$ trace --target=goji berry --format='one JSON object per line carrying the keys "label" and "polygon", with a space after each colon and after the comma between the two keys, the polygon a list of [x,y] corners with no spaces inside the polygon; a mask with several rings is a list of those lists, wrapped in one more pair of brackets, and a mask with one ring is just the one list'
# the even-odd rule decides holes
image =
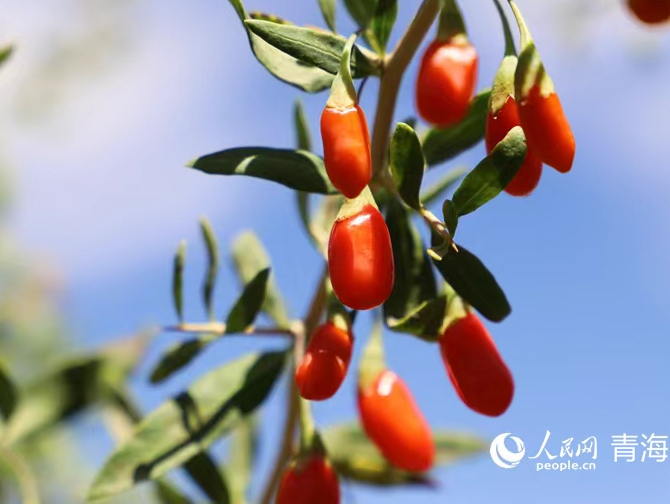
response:
{"label": "goji berry", "polygon": [[408,471],[421,472],[429,470],[433,466],[435,455],[435,446],[430,426],[416,404],[408,387],[396,374],[389,370],[383,370],[367,387],[358,387],[358,405],[361,422],[366,433],[379,449],[386,459],[395,466]]}
{"label": "goji berry", "polygon": [[442,356],[449,376],[460,398],[468,407],[481,414],[493,417],[500,416],[510,407],[514,394],[514,383],[512,375],[499,353],[488,331],[479,318],[473,312],[449,326],[439,341]]}
{"label": "goji berry", "polygon": [[[495,117],[490,111],[487,117],[485,138],[486,142],[487,154],[490,154],[497,144],[505,138],[509,131],[520,124],[518,108],[515,100],[511,95]],[[542,163],[529,148],[527,151],[525,160],[523,164],[512,181],[508,184],[505,190],[508,194],[515,196],[527,196],[537,187],[542,173]]]}
{"label": "goji berry", "polygon": [[639,20],[647,24],[653,25],[665,23],[670,21],[670,1],[666,0],[628,0],[627,3],[630,10]]}
{"label": "goji berry", "polygon": [[324,162],[328,176],[334,187],[338,189],[345,197],[352,199],[359,195],[364,188],[370,183],[372,175],[369,131],[364,111],[356,104],[343,110],[327,106],[324,110],[321,117],[321,132],[323,144]]}
{"label": "goji berry", "polygon": [[340,496],[339,481],[336,473],[328,461],[320,455],[315,454],[306,460],[296,462],[284,472],[279,487],[276,498],[276,504],[339,504]]}
{"label": "goji berry", "polygon": [[465,38],[457,37],[444,41],[439,39],[432,42],[428,47],[421,60],[416,87],[416,103],[419,114],[427,122],[440,127],[445,127],[459,122],[467,115],[469,104],[475,92],[478,72],[478,54],[474,47]]}
{"label": "goji berry", "polygon": [[366,204],[352,214],[338,217],[331,231],[328,249],[328,262],[330,276],[334,293],[343,304],[355,310],[367,310],[380,305],[388,299],[392,291],[394,279],[394,266],[390,235],[382,214],[371,204]]}
{"label": "goji berry", "polygon": [[295,373],[295,381],[302,397],[306,399],[315,401],[328,399],[334,395],[340,387],[346,376],[351,357],[353,339],[351,333],[339,327],[334,322],[327,322],[316,329],[311,338],[302,361],[297,367]]}

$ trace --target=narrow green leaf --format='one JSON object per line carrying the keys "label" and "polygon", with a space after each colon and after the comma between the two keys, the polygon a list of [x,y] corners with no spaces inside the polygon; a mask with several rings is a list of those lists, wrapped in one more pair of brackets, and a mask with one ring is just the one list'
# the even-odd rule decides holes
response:
{"label": "narrow green leaf", "polygon": [[397,17],[397,13],[398,9],[397,0],[378,0],[376,11],[371,23],[372,32],[373,32],[376,39],[382,48],[386,48],[394,25]]}
{"label": "narrow green leaf", "polygon": [[425,135],[422,142],[424,155],[428,166],[431,167],[449,160],[453,158],[474,146],[484,139],[486,119],[490,94],[490,90],[486,90],[479,93],[472,101],[467,116],[459,123],[453,126],[441,129],[437,128],[430,129]]}
{"label": "narrow green leaf", "polygon": [[425,162],[420,141],[412,128],[405,123],[398,123],[391,141],[390,152],[390,170],[403,200],[412,208],[418,210],[422,207],[419,195],[425,167]]}
{"label": "narrow green leaf", "polygon": [[443,200],[445,193],[449,191],[456,183],[467,171],[464,167],[458,167],[449,172],[440,180],[424,192],[421,196],[421,202],[425,207],[436,201]]}
{"label": "narrow green leaf", "polygon": [[173,279],[172,284],[173,302],[179,322],[183,321],[183,279],[186,256],[186,240],[181,240],[174,258],[173,269]]}
{"label": "narrow green leaf", "polygon": [[14,47],[12,45],[8,45],[1,48],[0,49],[0,66],[4,64],[10,57],[14,51]]}
{"label": "narrow green leaf", "polygon": [[[349,423],[329,427],[322,432],[322,438],[331,462],[342,477],[362,483],[378,486],[418,485],[432,486],[428,474],[407,472],[396,468],[386,461],[374,444],[370,441],[359,424]],[[436,450],[436,466],[450,465],[481,453],[488,447],[485,441],[471,434],[438,429],[433,433]]]}
{"label": "narrow green leaf", "polygon": [[193,481],[214,504],[227,504],[231,503],[230,492],[226,481],[211,456],[204,452],[200,452],[193,456],[184,464],[184,468],[187,472]]}
{"label": "narrow green leaf", "polygon": [[5,365],[4,361],[0,361],[0,413],[6,422],[10,418],[16,407],[18,399],[18,392],[14,383]]}
{"label": "narrow green leaf", "polygon": [[219,268],[219,248],[217,238],[209,220],[205,217],[201,217],[200,222],[201,230],[206,246],[208,262],[208,266],[203,285],[203,301],[210,320],[214,320],[213,293]]}
{"label": "narrow green leaf", "polygon": [[203,156],[192,161],[186,165],[209,174],[218,175],[244,175],[263,179],[279,183],[292,189],[321,194],[333,194],[335,190],[328,179],[322,158],[308,152],[285,149],[279,149],[260,147],[243,147],[230,149]]}
{"label": "narrow green leaf", "polygon": [[[232,247],[233,259],[241,282],[246,286],[260,271],[270,267],[270,259],[261,242],[251,230],[239,235],[234,241]],[[262,310],[274,320],[278,327],[287,328],[289,324],[282,296],[274,281],[275,277],[271,276],[268,282]]]}
{"label": "narrow green leaf", "polygon": [[202,335],[177,344],[166,352],[155,367],[150,376],[150,383],[155,384],[160,383],[168,378],[178,371],[182,369],[195,359],[210,343],[216,339],[216,336],[208,335]]}
{"label": "narrow green leaf", "polygon": [[372,20],[377,7],[377,0],[344,0],[345,5],[350,15],[360,28],[367,28]]}
{"label": "narrow green leaf", "polygon": [[15,477],[19,491],[22,504],[40,504],[41,500],[40,495],[40,490],[37,478],[31,467],[22,455],[7,446],[4,446],[0,448],[0,461]]}
{"label": "narrow green leaf", "polygon": [[451,248],[440,262],[433,259],[434,264],[447,282],[457,293],[461,297],[476,309],[486,318],[494,322],[502,322],[511,312],[511,308],[505,295],[495,278],[485,266],[477,257],[462,246],[458,244],[458,253]]}
{"label": "narrow green leaf", "polygon": [[456,207],[454,203],[449,200],[445,200],[443,207],[443,215],[444,221],[451,237],[454,237],[457,229],[458,223],[458,212]]}
{"label": "narrow green leaf", "polygon": [[389,298],[384,304],[384,314],[388,324],[389,319],[402,319],[425,302],[435,298],[437,294],[434,275],[423,241],[408,212],[398,200],[393,200],[388,204],[386,222],[391,238],[396,275],[392,292]]}
{"label": "narrow green leaf", "polygon": [[[339,35],[316,29],[256,20],[246,20],[245,24],[249,30],[272,46],[306,64],[315,66],[333,75],[339,71],[341,58],[347,39]],[[361,78],[371,75],[378,75],[380,71],[379,59],[372,53],[354,45],[351,58],[351,70],[353,78]]]}
{"label": "narrow green leaf", "polygon": [[262,270],[251,280],[246,284],[243,292],[229,313],[226,322],[226,333],[229,334],[244,332],[247,328],[251,326],[261,309],[265,298],[270,272],[270,267]]}
{"label": "narrow green leaf", "polygon": [[520,126],[513,128],[485,159],[478,164],[463,181],[453,196],[453,202],[460,217],[474,211],[501,193],[513,179],[523,163],[526,155],[526,145],[525,136]]}
{"label": "narrow green leaf", "polygon": [[[260,63],[274,76],[283,81],[307,92],[314,93],[321,91],[330,87],[334,76],[319,68],[304,63],[274,47],[255,34],[250,31],[245,27],[252,51]],[[248,17],[240,0],[229,0],[243,23]]]}
{"label": "narrow green leaf", "polygon": [[194,504],[191,500],[185,496],[176,488],[164,480],[160,480],[155,483],[155,495],[159,504]]}
{"label": "narrow green leaf", "polygon": [[229,451],[229,455],[225,469],[231,492],[232,500],[233,504],[243,504],[247,501],[246,496],[251,480],[252,473],[257,453],[257,427],[255,419],[255,415],[250,415],[236,428],[233,434]]}
{"label": "narrow green leaf", "polygon": [[88,500],[95,501],[116,495],[130,488],[136,483],[149,479],[154,479],[181,465],[236,427],[248,415],[261,405],[268,396],[285,365],[287,354],[283,352],[248,355],[209,373],[197,381],[185,392],[165,403],[143,419],[129,440],[116,449],[97,476],[89,492]]}
{"label": "narrow green leaf", "polygon": [[294,125],[297,141],[297,149],[305,151],[312,151],[312,141],[310,129],[303,105],[301,100],[296,100],[294,107]]}
{"label": "narrow green leaf", "polygon": [[318,0],[321,12],[325,21],[327,25],[333,32],[337,32],[336,25],[336,0]]}
{"label": "narrow green leaf", "polygon": [[434,342],[438,340],[442,333],[447,315],[448,299],[443,295],[428,301],[425,301],[409,313],[398,319],[393,318],[387,319],[388,328],[396,332],[411,334],[430,342]]}

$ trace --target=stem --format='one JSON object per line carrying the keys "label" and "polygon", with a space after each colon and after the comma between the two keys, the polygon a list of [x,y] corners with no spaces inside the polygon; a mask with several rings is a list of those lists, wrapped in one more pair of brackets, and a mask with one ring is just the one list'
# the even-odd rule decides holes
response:
{"label": "stem", "polygon": [[521,12],[518,8],[513,0],[509,0],[509,4],[512,9],[518,25],[520,33],[520,38],[521,52],[528,46],[532,43],[532,36],[524,19]]}
{"label": "stem", "polygon": [[494,0],[494,3],[499,14],[503,28],[505,41],[505,56],[516,56],[516,50],[512,33],[509,23],[508,19],[500,3],[500,0]]}
{"label": "stem", "polygon": [[[288,383],[287,406],[287,414],[282,436],[282,444],[261,497],[260,504],[271,504],[275,490],[281,478],[283,471],[293,452],[293,441],[300,408],[300,397],[291,372]],[[326,302],[326,282],[328,275],[327,265],[324,269],[304,320],[304,324],[301,331],[295,331],[295,346],[304,348],[306,335],[310,335],[316,327],[323,313]]]}
{"label": "stem", "polygon": [[393,52],[386,57],[381,79],[371,148],[373,168],[373,175],[377,176],[386,168],[390,133],[399,90],[405,70],[414,56],[427,32],[430,28],[438,14],[441,0],[424,0],[416,16]]}
{"label": "stem", "polygon": [[13,471],[18,483],[23,504],[39,504],[40,500],[39,489],[37,481],[30,467],[24,459],[11,448],[5,445],[0,450],[0,457],[7,467]]}
{"label": "stem", "polygon": [[[210,322],[208,323],[184,323],[174,326],[167,326],[163,328],[164,331],[169,332],[196,333],[206,333],[216,335],[225,335],[226,325],[221,322]],[[289,328],[269,327],[252,327],[240,334],[251,335],[271,335],[294,336],[294,330]]]}

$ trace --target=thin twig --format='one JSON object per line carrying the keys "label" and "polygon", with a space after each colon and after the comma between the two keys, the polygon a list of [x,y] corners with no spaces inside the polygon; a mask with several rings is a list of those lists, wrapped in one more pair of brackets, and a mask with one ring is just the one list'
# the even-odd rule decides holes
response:
{"label": "thin twig", "polygon": [[[294,361],[288,381],[287,408],[287,413],[282,435],[282,443],[278,454],[260,500],[260,504],[271,504],[277,486],[281,478],[283,471],[293,452],[293,442],[299,415],[299,393],[293,379],[293,369],[296,363]],[[329,270],[325,267],[311,302],[301,330],[294,330],[295,334],[294,344],[298,347],[297,351],[302,352],[305,344],[305,339],[318,325],[326,305],[326,282]]]}

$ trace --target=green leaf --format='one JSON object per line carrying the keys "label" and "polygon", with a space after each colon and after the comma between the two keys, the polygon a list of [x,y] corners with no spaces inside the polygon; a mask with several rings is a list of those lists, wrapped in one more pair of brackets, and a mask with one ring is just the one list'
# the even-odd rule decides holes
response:
{"label": "green leaf", "polygon": [[173,302],[177,316],[180,322],[183,321],[183,279],[186,256],[186,240],[181,240],[174,258],[173,269],[173,277],[172,286]]}
{"label": "green leaf", "polygon": [[397,0],[378,0],[376,11],[371,23],[372,31],[376,39],[382,48],[386,47],[396,20],[398,8]]}
{"label": "green leaf", "polygon": [[0,49],[0,66],[4,64],[10,57],[14,51],[14,47],[12,45],[8,45],[1,48]]}
{"label": "green leaf", "polygon": [[228,334],[244,332],[254,321],[261,309],[265,298],[270,272],[270,267],[262,270],[251,280],[246,285],[242,294],[238,299],[228,315],[226,323],[226,333]]}
{"label": "green leaf", "polygon": [[[248,20],[244,22],[249,30],[272,46],[306,64],[315,66],[333,75],[338,73],[343,50],[347,41],[344,37],[325,31],[309,28],[257,20]],[[354,78],[361,78],[371,75],[378,75],[380,71],[379,59],[372,53],[354,45],[351,57],[351,70]]]}
{"label": "green leaf", "polygon": [[[362,483],[379,486],[417,485],[432,486],[428,473],[415,473],[399,470],[386,461],[376,447],[367,437],[358,423],[350,423],[333,426],[323,431],[322,436],[330,461],[342,477]],[[455,463],[486,451],[487,443],[471,434],[438,429],[433,433],[436,450],[436,467]]]}
{"label": "green leaf", "polygon": [[[245,231],[234,240],[232,247],[233,259],[241,282],[246,286],[260,271],[270,267],[270,259],[261,242],[252,231]],[[274,320],[278,327],[287,328],[289,323],[282,297],[274,281],[274,277],[272,275],[267,285],[265,297],[262,308],[267,315]]]}
{"label": "green leaf", "polygon": [[515,126],[484,160],[480,162],[464,180],[453,196],[453,202],[460,217],[474,211],[501,193],[513,179],[523,163],[526,155],[526,145],[525,136],[521,127]]}
{"label": "green leaf", "polygon": [[292,189],[321,194],[334,194],[335,190],[328,179],[322,159],[315,155],[304,151],[258,147],[243,147],[230,149],[203,156],[191,161],[187,166],[191,167],[209,174],[218,175],[244,175],[263,179],[279,183]]}
{"label": "green leaf", "polygon": [[318,0],[321,12],[325,21],[327,25],[333,32],[337,32],[336,25],[336,0]]}
{"label": "green leaf", "polygon": [[387,319],[388,326],[392,331],[411,334],[430,342],[436,342],[442,334],[444,327],[447,314],[448,300],[446,296],[443,295],[438,297],[424,302],[417,307],[412,311],[400,318],[393,318]]}
{"label": "green leaf", "polygon": [[447,282],[457,293],[461,297],[476,309],[486,318],[494,322],[502,322],[511,312],[511,308],[505,295],[495,278],[478,258],[459,244],[457,252],[450,248],[441,261],[432,260],[434,264]]}
{"label": "green leaf", "polygon": [[16,407],[18,399],[18,392],[15,385],[6,368],[4,361],[0,361],[0,413],[6,422],[10,418]]}
{"label": "green leaf", "polygon": [[116,449],[96,478],[87,499],[93,501],[113,496],[131,488],[133,484],[149,479],[154,479],[183,464],[235,427],[267,398],[285,365],[287,354],[283,352],[248,355],[209,373],[197,381],[185,392],[165,403],[143,419],[129,440]]}
{"label": "green leaf", "polygon": [[440,180],[432,186],[421,195],[421,202],[424,206],[428,206],[435,201],[443,199],[445,193],[451,189],[461,177],[468,171],[462,167],[458,167],[449,172]]}
{"label": "green leaf", "polygon": [[458,212],[456,207],[454,203],[449,200],[445,200],[443,207],[443,216],[445,224],[449,233],[452,238],[454,237],[457,229],[458,223]]}
{"label": "green leaf", "polygon": [[435,128],[428,130],[423,139],[422,145],[427,164],[430,167],[447,161],[476,145],[484,139],[486,119],[490,94],[490,90],[486,90],[479,93],[472,101],[467,115],[460,123],[443,129]]}
{"label": "green leaf", "polygon": [[255,460],[257,453],[257,428],[254,415],[250,415],[236,428],[232,437],[228,458],[225,470],[231,491],[232,499],[235,504],[242,504],[247,502],[246,495],[250,483]]}
{"label": "green leaf", "polygon": [[169,349],[161,358],[159,362],[151,373],[150,380],[151,384],[156,384],[165,380],[194,360],[211,342],[219,337],[207,334],[181,342]]}
{"label": "green leaf", "polygon": [[309,124],[303,106],[302,101],[296,100],[294,107],[294,125],[297,141],[297,149],[305,151],[312,151],[312,142]]}
{"label": "green leaf", "polygon": [[208,265],[203,286],[203,301],[210,320],[214,320],[213,293],[219,268],[219,248],[217,238],[209,220],[205,217],[200,218],[201,231],[205,242],[207,251]]}
{"label": "green leaf", "polygon": [[21,504],[40,504],[40,489],[37,477],[28,463],[23,456],[6,445],[0,448],[0,461],[8,470],[12,472],[18,486],[20,497]]}
{"label": "green leaf", "polygon": [[160,480],[155,482],[155,494],[157,501],[161,504],[193,504],[192,501],[185,496],[171,484],[163,480]]}
{"label": "green leaf", "polygon": [[361,28],[367,28],[374,17],[377,7],[377,0],[344,0],[346,8],[353,19],[358,25]]}
{"label": "green leaf", "polygon": [[387,211],[386,222],[391,237],[396,275],[392,292],[389,298],[384,304],[384,314],[388,324],[389,319],[401,319],[427,301],[436,298],[436,290],[434,274],[430,264],[423,241],[408,212],[398,200],[392,200],[389,204]]}
{"label": "green leaf", "polygon": [[419,195],[425,167],[425,163],[420,142],[414,130],[406,124],[398,123],[391,141],[390,152],[390,170],[403,200],[413,209],[420,210],[421,206]]}
{"label": "green leaf", "polygon": [[[252,51],[260,63],[272,74],[279,79],[307,92],[314,93],[321,91],[330,87],[334,76],[319,68],[304,63],[274,47],[255,34],[250,31],[245,27]],[[229,0],[243,23],[248,17],[240,0]]]}
{"label": "green leaf", "polygon": [[187,461],[184,466],[190,477],[209,499],[212,503],[219,504],[227,504],[231,503],[229,488],[222,474],[217,467],[213,459],[205,452],[200,452]]}

